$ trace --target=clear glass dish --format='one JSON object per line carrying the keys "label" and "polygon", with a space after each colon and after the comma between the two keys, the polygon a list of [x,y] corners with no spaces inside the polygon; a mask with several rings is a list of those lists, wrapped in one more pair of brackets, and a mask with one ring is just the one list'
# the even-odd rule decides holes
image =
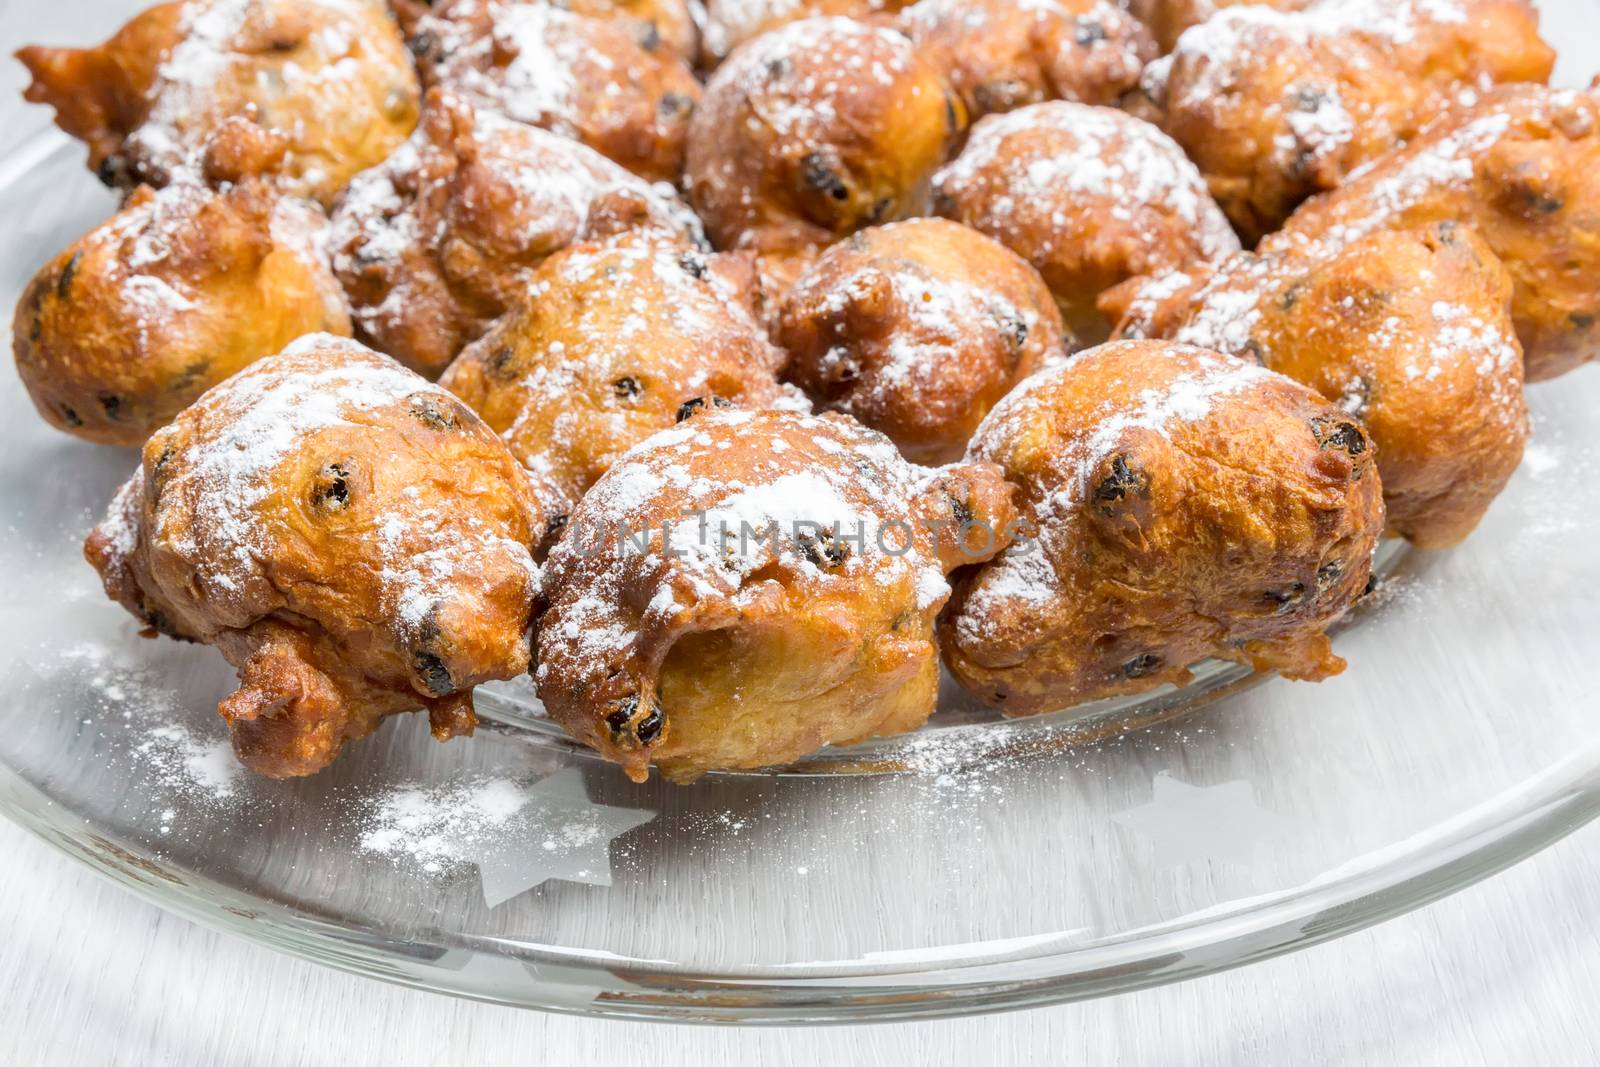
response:
{"label": "clear glass dish", "polygon": [[[211,650],[143,640],[80,558],[80,541],[135,457],[73,441],[40,424],[11,370],[0,383],[0,504],[5,521],[0,641],[9,683],[0,699],[0,811],[142,896],[185,916],[330,965],[399,983],[509,1004],[575,1012],[692,1021],[783,1023],[946,1015],[1089,997],[1199,975],[1340,935],[1452,892],[1545,846],[1600,812],[1600,557],[1591,538],[1600,524],[1600,370],[1593,367],[1532,391],[1537,437],[1514,484],[1472,541],[1449,554],[1384,552],[1386,582],[1337,638],[1351,670],[1318,687],[1209,666],[1189,689],[1011,724],[965,706],[952,691],[935,723],[917,735],[823,755],[781,773],[712,776],[691,787],[631,783],[543,722],[526,686],[500,686],[481,700],[487,723],[473,740],[435,745],[422,718],[399,718],[315,780],[255,781],[233,766],[214,703],[231,688],[231,672]],[[13,297],[40,263],[111,210],[64,136],[26,143],[0,169],[0,290]],[[1597,11],[1579,3],[1545,6],[1550,40],[1594,41]]]}

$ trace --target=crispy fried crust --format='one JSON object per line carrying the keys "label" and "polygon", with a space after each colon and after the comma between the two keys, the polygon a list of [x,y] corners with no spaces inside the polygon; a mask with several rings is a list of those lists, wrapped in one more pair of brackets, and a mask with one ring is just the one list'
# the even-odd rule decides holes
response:
{"label": "crispy fried crust", "polygon": [[[509,0],[510,3],[546,4],[581,16],[614,23],[625,29],[647,53],[665,52],[692,63],[696,61],[699,51],[699,31],[687,0]],[[430,13],[447,14],[452,7],[460,6],[462,0],[391,0],[402,27],[409,37],[415,32],[420,21]],[[464,0],[465,4],[475,4],[478,0]]]}
{"label": "crispy fried crust", "polygon": [[828,17],[792,24],[747,43],[714,73],[690,129],[686,178],[689,196],[716,247],[783,254],[824,245],[865,226],[926,213],[929,179],[965,123],[965,108],[905,38],[891,30]]}
{"label": "crispy fried crust", "polygon": [[438,376],[466,344],[478,337],[519,298],[532,272],[551,254],[573,244],[631,230],[647,231],[656,239],[692,248],[704,245],[698,222],[684,203],[575,141],[489,113],[478,113],[462,99],[437,89],[430,91],[423,121],[415,136],[385,163],[357,177],[333,216],[334,267],[350,299],[360,338],[428,377]]}
{"label": "crispy fried crust", "polygon": [[1162,53],[1170,52],[1183,32],[1206,21],[1220,10],[1241,4],[1262,5],[1281,11],[1299,11],[1311,5],[1316,0],[1129,0],[1128,8],[1153,34]]}
{"label": "crispy fried crust", "polygon": [[411,43],[425,87],[445,87],[477,106],[582,142],[647,180],[675,182],[681,177],[689,119],[700,96],[700,87],[686,63],[666,49],[647,50],[625,26],[542,3],[495,3],[490,0],[455,0],[418,21]]}
{"label": "crispy fried crust", "polygon": [[[535,638],[539,692],[555,721],[642,781],[652,762],[672,781],[690,781],[710,770],[782,765],[823,746],[915,729],[935,710],[938,674],[933,622],[949,591],[943,576],[960,564],[982,561],[1002,546],[1014,516],[1010,489],[993,466],[967,464],[931,471],[904,464],[889,441],[840,416],[711,411],[646,441],[608,472],[575,510],[566,535],[550,556]],[[952,529],[958,523],[976,524],[989,536],[959,536]],[[636,548],[643,529],[650,550]]]}
{"label": "crispy fried crust", "polygon": [[1145,69],[1144,86],[1157,111],[1154,117],[1200,166],[1216,198],[1249,244],[1279,227],[1298,204],[1315,193],[1333,188],[1355,169],[1403,145],[1454,99],[1497,82],[1545,81],[1555,55],[1537,36],[1537,14],[1527,0],[1321,0],[1301,12],[1284,13],[1257,6],[1230,7],[1182,38],[1171,55]]}
{"label": "crispy fried crust", "polygon": [[308,332],[351,332],[342,295],[321,250],[327,222],[315,204],[283,197],[266,180],[251,177],[218,189],[191,177],[159,190],[140,188],[118,214],[60,253],[36,274],[17,305],[12,333],[17,370],[41,415],[54,427],[96,443],[138,446],[214,384]]}
{"label": "crispy fried crust", "polygon": [[1470,535],[1519,465],[1529,433],[1521,355],[1510,316],[1511,278],[1479,237],[1452,222],[1416,230],[1377,232],[1325,258],[1305,260],[1289,252],[1234,257],[1210,278],[1158,301],[1139,301],[1124,321],[1123,335],[1168,337],[1250,358],[1310,386],[1362,422],[1376,443],[1390,531],[1424,548],[1448,548]]}
{"label": "crispy fried crust", "polygon": [[194,165],[200,151],[224,121],[243,116],[288,138],[280,179],[289,190],[330,203],[353,174],[384,159],[412,130],[418,115],[419,91],[415,72],[386,5],[375,0],[188,0],[156,6],[135,18],[104,44],[88,50],[29,47],[17,53],[34,78],[26,98],[55,107],[59,126],[89,144],[90,166],[106,183],[130,189],[142,183],[161,187]]}
{"label": "crispy fried crust", "polygon": [[471,688],[486,680],[512,678],[528,667],[528,623],[535,584],[529,546],[539,521],[523,474],[498,438],[459,401],[388,359],[339,338],[314,334],[213,389],[146,444],[141,464],[85,547],[109,594],[155,632],[215,645],[240,672],[240,688],[219,706],[243,763],[271,778],[312,774],[330,763],[346,741],[370,734],[384,715],[425,706],[437,737],[471,732]]}
{"label": "crispy fried crust", "polygon": [[909,0],[706,0],[702,63],[708,69],[714,68],[739,46],[756,37],[794,22],[817,17],[836,17],[882,25],[890,25],[895,13],[905,7]]}
{"label": "crispy fried crust", "polygon": [[1408,146],[1374,164],[1339,189],[1308,203],[1262,245],[1269,250],[1294,248],[1302,255],[1324,255],[1374,231],[1456,221],[1477,230],[1510,272],[1514,283],[1513,312],[1530,382],[1552,378],[1600,356],[1600,168],[1600,92],[1549,89],[1531,84],[1497,88],[1476,104],[1444,116]]}
{"label": "crispy fried crust", "polygon": [[528,470],[545,513],[557,534],[580,497],[630,447],[700,409],[733,406],[752,408],[804,404],[778,383],[775,375],[782,358],[741,301],[753,281],[748,257],[704,254],[628,234],[603,243],[574,246],[547,261],[526,283],[530,296],[482,339],[466,349],[440,381],[475,409]]}
{"label": "crispy fried crust", "polygon": [[1133,277],[1219,260],[1239,249],[1237,240],[1199,175],[1175,143],[1151,126],[1117,110],[1067,102],[1048,102],[985,118],[976,125],[962,154],[934,177],[934,205],[938,213],[994,237],[1038,269],[1058,302],[1068,327],[1083,340],[1104,339],[1109,329],[1095,306],[1101,292]]}
{"label": "crispy fried crust", "polygon": [[1137,86],[1142,67],[1155,56],[1154,42],[1144,26],[1111,0],[977,0],[923,0],[902,12],[897,24],[940,69],[962,98],[972,119],[1051,99],[1063,99],[1114,106],[1125,93]]}
{"label": "crispy fried crust", "polygon": [[1018,382],[1067,351],[1064,329],[1050,293],[1032,267],[994,240],[963,226],[941,219],[920,219],[863,230],[829,249],[791,290],[777,317],[776,341],[790,354],[788,375],[820,405],[848,413],[890,437],[910,461],[925,463],[950,462],[962,456],[968,439],[992,406]]}
{"label": "crispy fried crust", "polygon": [[1313,681],[1343,670],[1324,632],[1359,597],[1368,580],[1372,552],[1383,530],[1383,508],[1371,441],[1355,421],[1305,387],[1245,360],[1183,345],[1119,341],[1085,353],[1030,380],[993,410],[969,450],[969,459],[997,463],[1015,485],[1038,535],[962,578],[941,631],[946,662],[964,688],[1010,715],[1028,715],[1188,680],[1188,665],[1207,657],[1223,658]]}

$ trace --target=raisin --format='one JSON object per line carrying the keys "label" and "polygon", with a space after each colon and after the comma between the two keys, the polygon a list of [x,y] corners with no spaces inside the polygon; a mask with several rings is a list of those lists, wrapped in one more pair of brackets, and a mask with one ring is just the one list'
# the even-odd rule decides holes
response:
{"label": "raisin", "polygon": [[704,396],[696,397],[684,402],[676,411],[676,422],[681,423],[698,413],[709,405],[714,408],[729,408],[733,406],[732,401],[726,398],[713,395],[708,398]]}
{"label": "raisin", "polygon": [[96,169],[95,173],[98,180],[108,188],[117,188],[126,184],[128,177],[128,170],[126,160],[118,155],[112,155],[105,158]]}
{"label": "raisin", "polygon": [[659,737],[665,724],[665,718],[661,707],[658,702],[646,717],[635,726],[634,731],[636,737],[641,744],[648,745]]}
{"label": "raisin", "polygon": [[1285,611],[1304,596],[1307,587],[1301,582],[1296,582],[1287,590],[1269,590],[1264,595],[1265,599],[1276,605],[1280,612]]}
{"label": "raisin", "polygon": [[62,405],[61,410],[61,415],[63,420],[67,426],[75,428],[83,426],[83,421],[81,417],[74,408],[68,405]]}
{"label": "raisin", "polygon": [[820,153],[810,153],[801,160],[801,178],[807,187],[825,193],[837,201],[847,200],[849,196],[849,188]]}
{"label": "raisin", "polygon": [[1332,560],[1320,567],[1317,573],[1317,584],[1319,592],[1325,591],[1336,583],[1343,575],[1343,564],[1337,560]]}
{"label": "raisin", "polygon": [[1085,47],[1108,40],[1108,34],[1103,24],[1095,20],[1079,19],[1075,35],[1075,40],[1078,45]]}
{"label": "raisin", "polygon": [[1303,87],[1295,90],[1292,103],[1296,111],[1304,113],[1314,113],[1320,111],[1329,101],[1329,95],[1321,89]]}
{"label": "raisin", "polygon": [[1578,330],[1587,330],[1593,327],[1597,320],[1594,314],[1575,312],[1568,315],[1569,323]]}
{"label": "raisin", "polygon": [[829,531],[825,531],[820,534],[804,533],[796,537],[796,544],[803,557],[814,566],[823,569],[836,569],[843,566],[849,560],[849,551],[847,547],[837,542]]}
{"label": "raisin", "polygon": [[1303,281],[1297,282],[1286,289],[1280,298],[1279,305],[1281,310],[1287,312],[1294,308],[1303,292],[1309,287],[1309,283]]}
{"label": "raisin", "polygon": [[107,418],[112,420],[118,419],[122,404],[121,399],[114,394],[102,393],[97,398],[99,403]]}
{"label": "raisin", "polygon": [[319,473],[317,481],[312,490],[311,501],[314,506],[321,510],[333,512],[342,511],[348,506],[350,499],[350,491],[348,481],[349,471],[343,463],[332,463],[324,466]]}
{"label": "raisin", "polygon": [[1094,492],[1093,499],[1100,512],[1107,517],[1115,517],[1116,505],[1132,494],[1143,494],[1148,488],[1148,478],[1141,472],[1136,472],[1129,466],[1126,456],[1119,455],[1113,458],[1111,473],[1099,483]]}
{"label": "raisin", "polygon": [[695,251],[686,251],[680,255],[678,262],[682,269],[697,280],[704,280],[709,274],[709,265],[705,257]]}
{"label": "raisin", "polygon": [[[875,225],[887,219],[894,206],[894,200],[890,198],[883,198],[874,203],[867,220],[869,224]],[[841,199],[843,197],[835,197]]]}
{"label": "raisin", "polygon": [[958,526],[964,528],[973,522],[974,514],[969,504],[947,493],[947,498],[953,518]]}
{"label": "raisin", "polygon": [[637,400],[643,391],[643,387],[639,380],[632,376],[624,376],[612,382],[612,389],[615,396],[619,399],[627,401]]}
{"label": "raisin", "polygon": [[430,31],[425,30],[416,34],[408,44],[415,59],[422,62],[437,61],[443,58],[443,51],[440,39],[437,35]]}
{"label": "raisin", "polygon": [[516,377],[516,353],[510,346],[502,346],[495,349],[491,354],[488,361],[490,372],[497,377],[504,378]]}
{"label": "raisin", "polygon": [[629,696],[617,702],[605,721],[616,740],[622,740],[631,733],[630,739],[647,746],[659,737],[665,724],[664,711],[658,699],[654,700],[650,711],[638,723],[633,722],[639,711],[639,700],[637,696]]}
{"label": "raisin", "polygon": [[414,657],[414,669],[429,692],[437,696],[447,695],[454,691],[455,686],[448,668],[441,658],[431,652],[417,652]]}
{"label": "raisin", "polygon": [[1367,442],[1364,434],[1358,426],[1349,421],[1318,418],[1311,421],[1311,429],[1321,449],[1336,448],[1342,450],[1353,456],[1360,456],[1367,451]]}
{"label": "raisin", "polygon": [[778,57],[769,61],[766,65],[766,72],[769,80],[780,80],[789,76],[792,70],[792,65],[788,57]]}
{"label": "raisin", "polygon": [[1162,664],[1161,658],[1153,654],[1144,653],[1126,662],[1122,668],[1122,673],[1129,679],[1138,679],[1147,677],[1159,670]]}
{"label": "raisin", "polygon": [[662,44],[662,38],[658,26],[653,22],[646,22],[639,28],[638,37],[638,43],[644,51],[652,53],[656,52]]}
{"label": "raisin", "polygon": [[660,99],[658,106],[658,111],[661,116],[668,118],[675,118],[691,113],[694,107],[693,99],[685,95],[674,92],[666,92]]}
{"label": "raisin", "polygon": [[1026,322],[1019,318],[1005,316],[1002,320],[1002,328],[1011,344],[1016,349],[1020,350],[1025,346],[1029,336],[1029,328]]}
{"label": "raisin", "polygon": [[459,427],[455,411],[442,411],[434,398],[423,395],[411,397],[410,414],[419,421],[433,429],[440,431],[454,430]]}
{"label": "raisin", "polygon": [[56,284],[56,292],[59,299],[67,301],[74,280],[84,253],[80,250],[73,253],[63,268]]}

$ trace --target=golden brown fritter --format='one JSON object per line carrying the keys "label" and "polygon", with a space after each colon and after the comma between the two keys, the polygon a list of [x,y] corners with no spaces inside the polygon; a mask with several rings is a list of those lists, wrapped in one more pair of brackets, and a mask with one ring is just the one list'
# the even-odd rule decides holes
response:
{"label": "golden brown fritter", "polygon": [[[1523,389],[1522,357],[1510,315],[1511,279],[1479,236],[1453,222],[1422,229],[1377,232],[1310,262],[1289,252],[1237,255],[1194,289],[1134,310],[1124,332],[1136,336],[1162,336],[1249,358],[1310,386],[1362,423],[1376,443],[1390,531],[1424,548],[1449,547],[1469,535],[1518,467],[1529,432]],[[1172,279],[1152,283],[1161,292],[1176,288]]]}
{"label": "golden brown fritter", "polygon": [[941,630],[946,663],[971,694],[1011,715],[1029,715],[1189,680],[1188,665],[1211,656],[1311,681],[1343,670],[1324,632],[1363,593],[1383,523],[1382,491],[1370,440],[1355,420],[1308,388],[1248,361],[1184,345],[1130,340],[1093,349],[1031,379],[993,410],[969,449],[969,459],[997,463],[1020,491],[1020,504],[1038,533],[961,579]]}
{"label": "golden brown fritter", "polygon": [[[499,0],[505,4],[535,3],[548,5],[586,17],[615,23],[627,30],[646,52],[664,51],[693,64],[699,55],[699,32],[688,0]],[[444,13],[461,0],[391,0],[402,26],[408,36],[414,33],[420,20],[430,13]]]}
{"label": "golden brown fritter", "polygon": [[701,90],[688,65],[667,50],[647,51],[625,27],[542,3],[501,3],[494,0],[454,0],[418,21],[411,43],[426,87],[445,87],[480,108],[580,141],[645,179],[676,182],[682,175],[687,128]]}
{"label": "golden brown fritter", "polygon": [[1201,24],[1221,10],[1241,4],[1263,5],[1281,11],[1299,11],[1311,5],[1316,0],[1129,0],[1128,7],[1132,14],[1147,26],[1153,34],[1162,53],[1171,51],[1182,33],[1191,27]]}
{"label": "golden brown fritter", "polygon": [[741,44],[762,34],[794,22],[817,17],[836,17],[885,25],[891,24],[894,15],[911,0],[705,0],[705,17],[702,61],[707,68],[714,68]]}
{"label": "golden brown fritter", "polygon": [[1012,531],[1012,489],[992,466],[967,464],[934,471],[905,464],[888,440],[839,415],[709,411],[647,440],[611,469],[582,501],[547,564],[535,636],[538,689],[553,719],[641,781],[652,762],[672,781],[686,782],[710,771],[786,764],[821,747],[914,729],[934,711],[939,680],[933,623],[949,592],[944,576],[959,565],[987,560]]}
{"label": "golden brown fritter", "polygon": [[1117,110],[1067,102],[1048,102],[985,118],[975,125],[962,155],[936,175],[934,199],[937,212],[994,237],[1038,269],[1060,306],[1069,329],[1083,340],[1104,339],[1109,329],[1095,306],[1101,292],[1131,278],[1217,261],[1238,250],[1238,242],[1200,176],[1175,143],[1153,127]]}
{"label": "golden brown fritter", "polygon": [[894,31],[837,18],[822,18],[795,23],[751,41],[717,70],[691,125],[686,176],[689,197],[717,248],[787,254],[823,246],[862,227],[926,213],[929,180],[964,123],[964,109],[933,68],[919,58],[908,40]]}
{"label": "golden brown fritter", "polygon": [[789,293],[777,316],[776,341],[791,356],[787,375],[821,406],[845,412],[890,437],[909,460],[922,464],[957,460],[983,417],[1016,383],[1067,352],[1064,329],[1050,293],[1032,267],[997,242],[959,224],[940,219],[919,219],[863,230],[827,250]]}
{"label": "golden brown fritter", "polygon": [[972,119],[1053,98],[1113,106],[1138,83],[1143,66],[1155,56],[1154,43],[1143,25],[1110,0],[922,0],[901,13],[898,25],[941,70],[964,101]]}
{"label": "golden brown fritter", "polygon": [[384,164],[357,177],[333,216],[334,267],[350,298],[360,337],[418,372],[435,378],[466,344],[480,336],[524,291],[529,275],[550,255],[574,243],[635,229],[688,248],[704,246],[698,223],[689,208],[664,188],[642,180],[578,142],[489,113],[475,113],[470,104],[433,89],[419,132]]}
{"label": "golden brown fritter", "polygon": [[1323,255],[1379,229],[1406,228],[1456,219],[1478,231],[1509,270],[1514,282],[1513,313],[1530,382],[1554,377],[1600,355],[1600,173],[1600,90],[1574,91],[1529,85],[1498,87],[1474,105],[1441,118],[1408,146],[1379,161],[1337,190],[1304,205],[1280,233],[1263,242],[1266,249],[1298,248],[1305,255]]}
{"label": "golden brown fritter", "polygon": [[1172,54],[1146,68],[1143,83],[1160,123],[1198,164],[1214,195],[1249,244],[1274,229],[1308,196],[1337,186],[1350,172],[1407,142],[1452,101],[1498,82],[1545,81],[1555,54],[1537,37],[1537,14],[1527,0],[1320,0],[1303,11],[1286,13],[1251,5],[1228,8],[1184,36]]}
{"label": "golden brown fritter", "polygon": [[17,54],[34,76],[26,99],[55,107],[60,127],[89,145],[91,166],[107,184],[131,189],[142,183],[161,187],[193,164],[200,150],[227,119],[243,116],[288,138],[288,154],[280,179],[290,191],[329,203],[355,173],[383,160],[415,127],[419,105],[418,80],[397,28],[381,0],[188,0],[158,5],[141,14],[105,43],[89,50],[28,47]]}
{"label": "golden brown fritter", "polygon": [[647,235],[625,235],[607,242],[574,246],[548,260],[525,284],[527,297],[488,334],[465,350],[440,381],[475,409],[527,468],[544,512],[558,531],[578,500],[628,448],[702,407],[804,405],[774,377],[782,358],[741,301],[752,280],[747,257],[712,256],[651,240]]}
{"label": "golden brown fritter", "polygon": [[37,273],[16,307],[12,341],[19,375],[44,419],[56,428],[97,443],[137,447],[214,384],[303,335],[320,331],[350,333],[349,313],[322,250],[327,222],[317,204],[280,195],[267,180],[251,177],[218,188],[190,175],[158,191],[141,186],[118,214],[60,253]]}
{"label": "golden brown fritter", "polygon": [[214,645],[240,672],[240,688],[219,704],[240,760],[258,773],[277,778],[313,774],[331,762],[346,742],[369,734],[387,714],[426,706],[437,738],[472,732],[472,688],[483,681],[512,678],[527,668],[535,568],[528,548],[538,524],[525,478],[502,443],[464,404],[390,360],[347,340],[313,334],[214,388],[146,444],[141,465],[86,544],[86,556],[103,577],[107,592],[155,632]]}

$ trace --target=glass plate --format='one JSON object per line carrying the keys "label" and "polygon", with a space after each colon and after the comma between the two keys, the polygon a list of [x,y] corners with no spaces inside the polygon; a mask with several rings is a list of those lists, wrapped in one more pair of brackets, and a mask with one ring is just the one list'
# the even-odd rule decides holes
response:
{"label": "glass plate", "polygon": [[[1444,554],[1384,552],[1385,583],[1337,638],[1351,670],[1321,687],[1260,679],[1214,665],[1189,689],[1017,723],[1002,723],[948,695],[934,724],[914,736],[827,754],[781,773],[712,776],[691,787],[631,783],[544,723],[527,686],[497,686],[481,700],[486,723],[475,739],[435,745],[421,717],[398,718],[314,780],[255,781],[234,766],[214,704],[231,688],[231,672],[211,650],[141,639],[80,557],[81,538],[135,462],[131,453],[83,445],[42,426],[10,371],[0,385],[4,600],[0,640],[10,682],[0,700],[0,810],[143,897],[203,923],[360,974],[486,1000],[573,1012],[698,1021],[781,1023],[945,1015],[1087,997],[1195,976],[1340,935],[1451,892],[1547,845],[1600,811],[1600,558],[1591,539],[1600,521],[1600,372],[1593,367],[1531,392],[1537,436],[1513,485],[1466,547]],[[14,296],[39,264],[111,210],[66,139],[54,134],[23,145],[0,170],[0,291]],[[1592,7],[1546,5],[1551,40],[1600,40]]]}

